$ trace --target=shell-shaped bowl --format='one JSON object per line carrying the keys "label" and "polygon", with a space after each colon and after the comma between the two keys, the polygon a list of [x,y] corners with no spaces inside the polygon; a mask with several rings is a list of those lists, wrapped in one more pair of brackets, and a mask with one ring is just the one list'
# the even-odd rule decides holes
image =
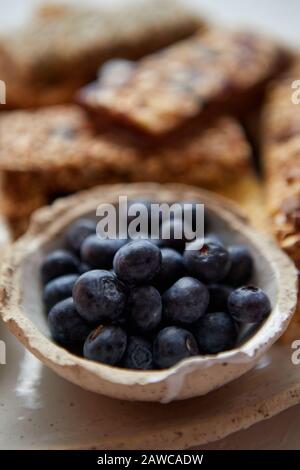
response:
{"label": "shell-shaped bowl", "polygon": [[[292,263],[284,253],[269,239],[249,226],[244,216],[234,204],[212,193],[188,186],[173,184],[165,185],[139,184],[102,186],[56,201],[53,205],[40,209],[33,215],[30,227],[26,234],[13,244],[6,255],[3,263],[0,284],[0,310],[2,318],[14,335],[35,355],[44,363],[64,378],[88,390],[115,398],[132,400],[166,402],[203,395],[237,378],[252,368],[259,359],[272,345],[285,330],[295,310],[297,295],[297,273]],[[117,203],[119,195],[127,195],[129,199],[147,198],[154,201],[169,202],[181,200],[194,201],[205,204],[211,227],[215,232],[221,232],[224,241],[230,243],[242,243],[248,246],[254,258],[255,266],[255,283],[265,290],[271,300],[272,308],[271,314],[258,329],[245,335],[235,349],[214,355],[200,356],[189,358],[166,370],[148,371],[135,371],[112,367],[76,356],[54,343],[51,338],[43,305],[39,271],[42,258],[46,252],[60,245],[65,228],[75,219],[84,215],[95,215],[96,207],[103,202]]]}

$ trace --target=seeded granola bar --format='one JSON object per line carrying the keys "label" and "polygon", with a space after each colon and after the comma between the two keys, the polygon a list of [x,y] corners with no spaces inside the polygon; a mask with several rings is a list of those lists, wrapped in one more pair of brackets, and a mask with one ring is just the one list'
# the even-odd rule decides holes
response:
{"label": "seeded granola bar", "polygon": [[75,90],[95,77],[98,67],[106,60],[112,57],[138,58],[188,36],[204,25],[195,14],[173,0],[137,0],[133,3],[115,8],[102,7],[97,9],[61,6],[57,8],[53,5],[43,9],[43,13],[21,29],[3,36],[0,41],[0,76],[7,84],[7,102],[10,107],[27,107],[65,102],[72,98]]}
{"label": "seeded granola bar", "polygon": [[[295,262],[300,271],[300,101],[299,82],[298,89],[292,87],[293,82],[300,79],[300,59],[286,75],[272,84],[269,91],[262,119],[262,143],[267,186],[267,201],[273,224],[273,231],[281,246]],[[294,323],[294,328],[298,322],[298,328],[289,331],[288,338],[296,331],[300,333],[300,297],[299,299],[298,314]]]}
{"label": "seeded granola bar", "polygon": [[293,103],[292,98],[296,90],[292,88],[292,83],[296,80],[300,80],[300,61],[286,76],[273,84],[269,92],[263,115],[263,130],[262,137],[265,167],[267,180],[269,208],[273,218],[274,228],[275,233],[281,245],[295,261],[300,269],[300,104]]}
{"label": "seeded granola bar", "polygon": [[220,187],[230,183],[248,171],[251,166],[250,149],[240,125],[231,117],[222,117],[202,130],[195,129],[179,136],[171,142],[155,146],[149,146],[140,139],[136,139],[124,132],[107,131],[100,134],[95,134],[85,114],[79,107],[70,105],[44,108],[33,111],[23,111],[3,112],[0,117],[0,168],[2,183],[2,210],[11,223],[16,233],[22,232],[27,225],[28,217],[34,209],[60,196],[102,183],[139,181],[180,182],[200,185],[209,188]]}
{"label": "seeded granola bar", "polygon": [[79,101],[94,114],[98,115],[100,122],[117,122],[156,137],[164,135],[178,129],[184,124],[198,118],[203,118],[215,111],[245,107],[251,95],[251,106],[253,96],[265,82],[277,72],[286,59],[285,53],[271,41],[251,33],[219,30],[209,30],[203,34],[194,36],[142,59],[133,67],[125,82],[119,86],[104,85],[101,80],[98,86],[93,86],[79,94]]}

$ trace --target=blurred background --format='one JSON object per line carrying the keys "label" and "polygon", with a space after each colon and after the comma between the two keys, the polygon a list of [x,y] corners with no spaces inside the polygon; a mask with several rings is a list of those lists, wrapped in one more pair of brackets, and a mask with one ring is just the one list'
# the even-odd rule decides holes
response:
{"label": "blurred background", "polygon": [[[300,2],[297,0],[262,0],[258,1],[248,0],[181,0],[185,5],[189,5],[200,13],[209,17],[213,20],[221,21],[228,25],[253,26],[264,32],[274,34],[279,38],[289,44],[296,46],[300,44],[299,20],[300,18]],[[0,23],[0,30],[7,30],[22,23],[25,19],[29,17],[34,8],[44,3],[50,4],[58,1],[44,0],[11,0],[8,2],[1,2]],[[104,0],[86,0],[83,2],[79,0],[61,0],[68,4],[76,4],[93,5],[98,4],[110,6],[130,3],[130,0],[111,0],[108,2]]]}

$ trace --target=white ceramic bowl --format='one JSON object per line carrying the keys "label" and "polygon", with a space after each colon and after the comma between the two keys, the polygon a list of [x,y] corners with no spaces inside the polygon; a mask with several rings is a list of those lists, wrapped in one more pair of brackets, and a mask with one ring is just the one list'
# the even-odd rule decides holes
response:
{"label": "white ceramic bowl", "polygon": [[[250,227],[235,205],[226,200],[208,192],[184,185],[142,184],[103,186],[59,200],[51,206],[41,209],[34,214],[28,232],[15,243],[6,255],[2,268],[0,287],[0,304],[1,316],[9,328],[25,346],[42,361],[63,377],[90,391],[121,399],[165,402],[203,395],[223,385],[247,372],[270,347],[285,330],[294,312],[297,298],[297,273],[291,261],[272,241]],[[127,195],[129,199],[144,198],[160,201],[194,200],[204,203],[208,212],[212,230],[222,233],[223,240],[229,243],[238,242],[247,245],[253,255],[255,263],[255,276],[254,283],[263,288],[271,299],[272,311],[270,315],[256,332],[242,340],[235,349],[214,355],[199,356],[186,359],[169,369],[154,371],[135,371],[112,367],[75,356],[55,343],[51,340],[42,300],[39,270],[43,254],[60,245],[63,232],[72,221],[83,215],[95,215],[96,206],[104,202],[116,203],[119,195]]]}

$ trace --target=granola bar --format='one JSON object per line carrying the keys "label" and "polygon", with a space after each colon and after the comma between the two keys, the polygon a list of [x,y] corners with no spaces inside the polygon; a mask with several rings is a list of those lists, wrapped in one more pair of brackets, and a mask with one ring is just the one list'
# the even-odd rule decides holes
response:
{"label": "granola bar", "polygon": [[84,112],[78,107],[69,105],[44,108],[33,111],[14,111],[0,115],[0,168],[2,183],[2,210],[14,227],[26,227],[28,217],[33,210],[59,196],[67,194],[102,183],[139,181],[182,182],[200,185],[209,188],[223,187],[247,172],[251,166],[250,149],[240,125],[231,117],[222,117],[202,130],[195,129],[179,136],[171,142],[155,146],[148,146],[140,139],[134,139],[131,135],[111,130],[96,135]]}
{"label": "granola bar", "polygon": [[[300,271],[300,101],[297,105],[297,95],[300,99],[300,95],[292,85],[295,80],[300,80],[300,59],[286,75],[272,85],[268,94],[262,120],[262,143],[267,186],[267,198],[269,210],[272,217],[272,227],[275,235],[281,246],[294,261]],[[291,328],[285,337],[288,341],[294,336],[300,333],[300,293],[299,295],[298,310]]]}
{"label": "granola bar", "polygon": [[100,122],[117,122],[156,137],[164,135],[178,129],[184,124],[198,118],[206,118],[211,113],[229,108],[230,112],[237,107],[245,107],[249,100],[269,78],[273,76],[283,64],[287,58],[284,52],[271,41],[251,33],[219,30],[210,30],[205,33],[189,38],[140,60],[128,75],[126,82],[118,86],[106,85],[101,79],[98,85],[83,91],[79,96],[79,102],[99,117]]}
{"label": "granola bar", "polygon": [[300,269],[300,104],[293,103],[292,96],[294,92],[292,84],[295,80],[300,79],[300,63],[292,68],[287,76],[273,84],[268,95],[268,100],[265,107],[263,117],[263,130],[262,137],[265,168],[267,180],[269,208],[273,218],[274,228],[275,233],[281,245],[295,261]]}
{"label": "granola bar", "polygon": [[120,6],[116,9],[104,7],[95,9],[78,7],[54,6],[44,7],[42,13],[21,29],[3,36],[0,42],[0,76],[7,84],[7,102],[10,107],[27,107],[65,102],[72,98],[75,90],[95,77],[98,67],[106,60],[112,57],[138,58],[172,43],[193,33],[203,25],[202,21],[188,9],[172,0],[137,0],[129,5]]}

